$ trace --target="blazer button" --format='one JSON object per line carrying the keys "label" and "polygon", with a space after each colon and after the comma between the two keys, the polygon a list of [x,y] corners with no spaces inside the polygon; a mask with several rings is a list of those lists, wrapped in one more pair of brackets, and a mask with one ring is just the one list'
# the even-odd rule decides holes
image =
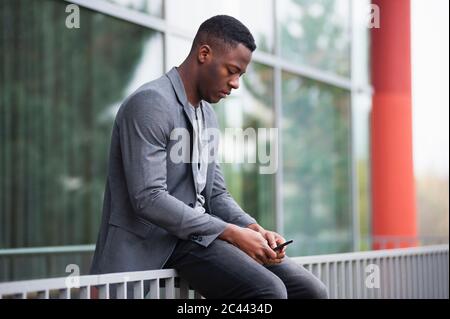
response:
{"label": "blazer button", "polygon": [[199,236],[198,239],[199,242],[203,241],[202,240],[202,236]]}

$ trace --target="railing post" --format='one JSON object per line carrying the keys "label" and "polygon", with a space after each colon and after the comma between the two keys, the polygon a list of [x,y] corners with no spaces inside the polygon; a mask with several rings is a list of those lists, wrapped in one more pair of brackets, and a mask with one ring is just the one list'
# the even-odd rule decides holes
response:
{"label": "railing post", "polygon": [[97,287],[98,289],[98,295],[99,299],[109,299],[109,284],[105,284]]}
{"label": "railing post", "polygon": [[144,291],[143,282],[142,280],[138,280],[140,281],[133,282],[133,299],[143,299],[144,297]]}
{"label": "railing post", "polygon": [[153,299],[160,299],[160,294],[159,279],[154,279],[150,281],[150,298]]}
{"label": "railing post", "polygon": [[80,287],[80,299],[91,299],[91,293],[90,295],[91,289],[91,287],[90,286],[86,286],[84,287]]}
{"label": "railing post", "polygon": [[355,262],[356,270],[356,281],[355,279],[356,289],[355,288],[356,293],[355,298],[357,299],[361,299],[361,281],[362,277],[361,273],[360,264],[361,260],[359,259],[358,258]]}
{"label": "railing post", "polygon": [[124,282],[116,284],[116,298],[119,299],[127,299],[127,281],[124,281]]}
{"label": "railing post", "polygon": [[353,262],[351,259],[348,264],[348,271],[349,287],[349,291],[348,298],[353,299],[353,293],[354,289],[353,284],[353,277],[354,279],[353,272]]}
{"label": "railing post", "polygon": [[70,288],[63,288],[65,289],[60,289],[59,291],[58,298],[61,299],[69,299],[70,297]]}
{"label": "railing post", "polygon": [[342,261],[340,264],[341,268],[340,266],[341,273],[340,271],[341,278],[338,281],[341,286],[341,288],[339,298],[345,299],[347,297],[346,292],[346,286],[347,286],[345,273],[346,267],[346,261]]}
{"label": "railing post", "polygon": [[172,277],[170,278],[165,279],[165,299],[174,299],[175,297],[175,291],[174,278]]}

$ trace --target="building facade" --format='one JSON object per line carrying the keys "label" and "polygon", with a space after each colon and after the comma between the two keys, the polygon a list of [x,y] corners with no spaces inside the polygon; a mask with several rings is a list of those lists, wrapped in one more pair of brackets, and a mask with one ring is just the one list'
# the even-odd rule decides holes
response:
{"label": "building facade", "polygon": [[[369,70],[369,2],[365,0],[235,0],[225,1],[189,0],[73,0],[5,0],[0,2],[0,144],[0,249],[51,246],[87,245],[95,243],[100,222],[110,137],[114,117],[123,99],[141,85],[162,75],[172,67],[180,64],[189,51],[192,39],[201,22],[216,14],[230,14],[247,25],[254,35],[258,47],[238,92],[214,106],[223,133],[230,128],[239,129],[278,128],[277,156],[278,168],[274,174],[260,174],[261,161],[238,161],[232,155],[247,149],[251,155],[268,149],[268,141],[258,138],[241,145],[222,138],[223,169],[229,190],[238,203],[264,227],[279,231],[286,239],[295,239],[288,252],[294,256],[351,251],[370,248],[370,206],[369,117],[372,99]],[[69,257],[55,262],[50,270],[44,270],[43,261],[36,257],[32,270],[15,275],[13,279],[65,274],[62,266],[70,261]],[[12,279],[11,268],[26,269],[30,262],[18,259],[0,264],[2,280]],[[79,28],[69,26],[73,21],[75,12],[79,12]]]}

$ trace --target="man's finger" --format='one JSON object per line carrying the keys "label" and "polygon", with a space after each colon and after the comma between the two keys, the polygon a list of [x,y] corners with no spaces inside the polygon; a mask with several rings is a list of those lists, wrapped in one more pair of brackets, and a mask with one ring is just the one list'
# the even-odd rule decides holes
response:
{"label": "man's finger", "polygon": [[267,232],[266,235],[266,240],[267,240],[269,245],[272,249],[276,247],[277,245],[277,243],[276,238],[272,232]]}
{"label": "man's finger", "polygon": [[270,259],[275,259],[277,256],[277,252],[275,252],[272,248],[267,245],[264,248],[265,255]]}
{"label": "man's finger", "polygon": [[274,233],[274,237],[276,238],[276,242],[279,244],[286,242],[285,238],[278,234],[279,233]]}
{"label": "man's finger", "polygon": [[286,256],[285,255],[284,251],[281,252],[277,254],[277,259],[282,259]]}

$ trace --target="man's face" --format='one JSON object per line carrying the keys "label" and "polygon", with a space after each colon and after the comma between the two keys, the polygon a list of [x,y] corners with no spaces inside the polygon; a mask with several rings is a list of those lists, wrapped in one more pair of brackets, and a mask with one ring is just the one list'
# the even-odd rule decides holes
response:
{"label": "man's face", "polygon": [[246,72],[247,65],[250,63],[252,55],[251,51],[242,44],[239,44],[235,47],[231,47],[219,50],[211,50],[210,54],[200,68],[199,92],[202,99],[210,103],[216,103],[230,94],[232,89],[238,89],[240,76]]}

